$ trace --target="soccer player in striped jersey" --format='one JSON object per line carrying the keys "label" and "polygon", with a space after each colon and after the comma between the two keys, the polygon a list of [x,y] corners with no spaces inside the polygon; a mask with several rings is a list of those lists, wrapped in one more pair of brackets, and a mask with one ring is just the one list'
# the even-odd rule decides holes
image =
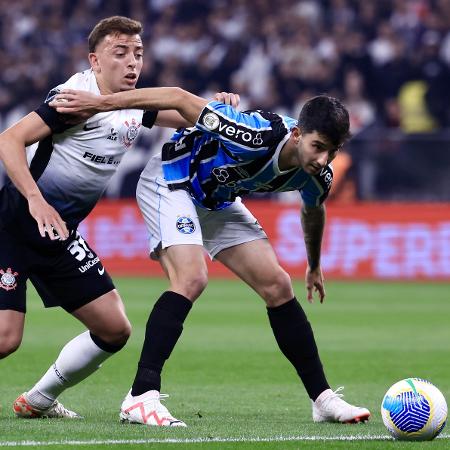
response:
{"label": "soccer player in striped jersey", "polygon": [[[299,191],[302,198],[301,219],[307,255],[306,286],[308,301],[313,302],[313,290],[317,291],[321,303],[324,299],[325,291],[320,262],[321,244],[325,221],[324,201],[332,184],[331,162],[349,135],[349,119],[347,110],[337,99],[326,96],[313,97],[303,106],[298,119],[258,110],[239,112],[230,105],[208,101],[177,88],[150,88],[104,96],[98,96],[69,90],[59,96],[65,103],[52,103],[61,112],[99,112],[131,107],[152,110],[176,109],[186,120],[195,123],[195,127],[178,130],[170,141],[163,146],[162,155],[151,159],[142,173],[137,191],[137,199],[150,233],[150,255],[159,260],[169,279],[170,287],[156,302],[147,322],[146,335],[134,382],[122,405],[120,416],[123,421],[148,424],[154,403],[159,401],[162,369],[182,332],[184,320],[207,284],[207,270],[203,252],[203,246],[211,257],[221,262],[254,289],[266,303],[269,321],[279,348],[296,370],[312,401],[313,421],[353,423],[369,420],[370,412],[365,408],[354,406],[344,401],[341,394],[330,389],[319,356],[312,329],[303,310],[294,293],[289,275],[281,268],[266,235],[256,219],[240,200],[240,196],[253,192]],[[228,103],[236,104],[232,98]]]}

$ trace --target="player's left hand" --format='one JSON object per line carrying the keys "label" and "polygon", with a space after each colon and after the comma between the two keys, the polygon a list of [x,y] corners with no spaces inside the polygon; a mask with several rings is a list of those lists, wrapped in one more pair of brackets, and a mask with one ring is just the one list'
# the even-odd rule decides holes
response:
{"label": "player's left hand", "polygon": [[324,280],[322,272],[320,266],[313,270],[308,266],[306,270],[305,280],[307,292],[307,299],[309,303],[313,303],[314,300],[313,295],[314,290],[319,294],[320,303],[323,303],[325,296]]}
{"label": "player's left hand", "polygon": [[48,105],[52,107],[59,113],[65,114],[69,114],[86,119],[99,112],[98,105],[99,107],[99,101],[101,96],[85,91],[69,89],[65,89],[55,96],[55,98]]}
{"label": "player's left hand", "polygon": [[33,195],[28,198],[29,210],[32,217],[36,220],[40,234],[43,239],[47,235],[50,240],[54,240],[58,239],[65,240],[68,238],[69,234],[66,224],[59,214],[51,205],[47,203],[40,193],[39,195]]}
{"label": "player's left hand", "polygon": [[240,98],[239,94],[224,92],[219,92],[221,93],[216,93],[214,96],[214,100],[218,101],[231,106],[236,109],[240,102]]}

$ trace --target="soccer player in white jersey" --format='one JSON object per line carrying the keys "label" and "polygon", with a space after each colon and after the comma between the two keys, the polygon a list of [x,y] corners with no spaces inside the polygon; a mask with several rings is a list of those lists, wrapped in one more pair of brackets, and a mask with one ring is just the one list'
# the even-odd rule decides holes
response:
{"label": "soccer player in white jersey", "polygon": [[[55,362],[33,388],[18,397],[13,406],[18,417],[59,417],[76,418],[80,415],[63,407],[56,399],[61,392],[90,375],[109,357],[125,345],[131,330],[122,301],[110,277],[95,253],[77,231],[77,226],[90,212],[102,194],[123,156],[130,149],[143,126],[150,127],[154,124],[177,127],[189,124],[176,111],[166,111],[159,114],[133,109],[98,114],[86,120],[87,115],[77,116],[78,124],[47,105],[58,91],[65,88],[83,89],[95,94],[107,94],[134,89],[142,68],[143,47],[140,35],[142,28],[139,22],[123,17],[116,16],[99,21],[89,36],[89,58],[91,69],[74,75],[65,83],[52,90],[43,104],[0,135],[0,157],[12,182],[1,188],[0,245],[0,358],[5,358],[19,347],[22,338],[26,308],[26,280],[31,279],[46,307],[60,306],[84,324],[88,330],[65,345]],[[31,163],[27,163],[25,147],[36,142],[40,142]],[[174,425],[178,422],[167,414],[164,419]]]}
{"label": "soccer player in white jersey", "polygon": [[326,96],[318,96],[308,101],[302,109],[298,121],[289,117],[258,110],[240,112],[220,102],[210,102],[178,88],[154,88],[103,96],[68,90],[59,96],[65,103],[52,103],[59,112],[98,112],[130,107],[156,110],[175,109],[188,121],[197,124],[192,128],[178,130],[171,140],[163,146],[162,157],[156,156],[149,161],[141,176],[137,191],[137,199],[150,233],[151,256],[158,258],[169,279],[170,287],[158,299],[148,319],[145,339],[134,382],[121,407],[120,417],[124,421],[160,426],[158,418],[162,369],[182,332],[184,322],[193,304],[207,285],[207,272],[202,245],[209,255],[224,264],[258,293],[266,303],[270,325],[280,349],[296,370],[312,401],[313,421],[318,422],[356,423],[368,420],[371,413],[365,408],[354,406],[344,401],[338,391],[331,390],[324,373],[311,326],[294,294],[289,275],[281,268],[266,235],[256,220],[241,202],[239,196],[252,192],[300,191],[303,201],[301,216],[308,262],[306,273],[307,300],[312,302],[315,289],[322,303],[325,292],[320,262],[321,244],[325,220],[324,202],[333,181],[330,163],[349,134],[349,114],[339,100]]}

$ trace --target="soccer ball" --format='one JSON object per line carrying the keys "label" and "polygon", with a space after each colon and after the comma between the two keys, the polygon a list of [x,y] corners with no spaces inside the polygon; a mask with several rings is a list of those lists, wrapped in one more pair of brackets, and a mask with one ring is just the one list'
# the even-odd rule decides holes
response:
{"label": "soccer ball", "polygon": [[407,378],[396,383],[388,390],[383,399],[381,407],[381,412],[384,424],[394,439],[403,440],[432,440],[442,431],[446,423],[447,417],[447,405],[444,396],[433,384],[426,380],[418,378]]}

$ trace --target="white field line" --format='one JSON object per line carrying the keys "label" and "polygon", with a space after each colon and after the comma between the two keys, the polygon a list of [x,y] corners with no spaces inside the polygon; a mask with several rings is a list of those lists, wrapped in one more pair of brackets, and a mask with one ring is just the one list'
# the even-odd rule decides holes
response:
{"label": "white field line", "polygon": [[[272,442],[305,441],[361,441],[392,440],[388,435],[368,435],[366,436],[298,436],[282,437],[284,436],[263,438],[256,437],[252,438],[239,437],[235,438],[195,438],[177,439],[173,438],[163,439],[130,439],[116,440],[112,439],[108,440],[71,440],[49,441],[0,441],[0,447],[11,447],[28,446],[32,447],[62,445],[70,445],[74,446],[79,445],[121,445],[162,443],[174,444],[217,443],[240,442],[244,443],[253,442]],[[437,439],[450,439],[450,434],[439,435]]]}

